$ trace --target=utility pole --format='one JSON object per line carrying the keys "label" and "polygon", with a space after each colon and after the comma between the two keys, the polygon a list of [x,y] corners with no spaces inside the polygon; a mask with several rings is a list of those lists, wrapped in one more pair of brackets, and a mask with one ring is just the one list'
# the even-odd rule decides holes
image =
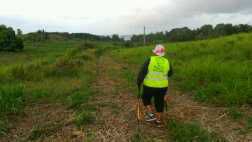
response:
{"label": "utility pole", "polygon": [[144,45],[146,45],[146,27],[144,25],[144,40],[143,38],[144,42]]}

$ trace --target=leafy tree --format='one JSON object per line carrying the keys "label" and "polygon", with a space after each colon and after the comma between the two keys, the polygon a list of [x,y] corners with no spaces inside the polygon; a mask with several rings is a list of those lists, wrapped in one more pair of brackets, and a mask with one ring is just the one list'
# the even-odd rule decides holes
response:
{"label": "leafy tree", "polygon": [[6,50],[11,51],[22,50],[24,46],[23,47],[23,42],[21,38],[17,38],[15,34],[15,32],[11,27],[7,27],[4,25],[0,25],[0,50]]}
{"label": "leafy tree", "polygon": [[121,40],[119,36],[120,35],[114,34],[112,36],[112,40],[115,41],[120,41]]}
{"label": "leafy tree", "polygon": [[167,32],[168,40],[171,41],[184,41],[193,40],[194,38],[194,34],[192,30],[191,31],[188,27],[184,27],[182,28],[178,28],[171,30],[168,34]]}
{"label": "leafy tree", "polygon": [[[168,41],[174,41],[174,42],[178,41],[182,41],[199,40],[217,37],[222,36],[231,35],[236,33],[247,32],[252,32],[252,26],[245,24],[235,25],[235,26],[231,24],[226,24],[220,23],[222,24],[219,24],[214,27],[211,25],[204,25],[198,29],[192,30],[187,27],[179,28],[175,28],[170,31],[165,31],[165,33],[161,32],[153,33],[146,35],[147,39],[147,43],[158,43]],[[139,35],[133,35],[131,41],[131,42],[138,43],[142,43],[143,41],[143,35],[141,34]]]}
{"label": "leafy tree", "polygon": [[22,36],[22,30],[21,29],[17,29],[17,36]]}
{"label": "leafy tree", "polygon": [[196,39],[205,39],[213,36],[214,30],[212,25],[203,25],[202,27],[196,30],[196,36],[197,34]]}

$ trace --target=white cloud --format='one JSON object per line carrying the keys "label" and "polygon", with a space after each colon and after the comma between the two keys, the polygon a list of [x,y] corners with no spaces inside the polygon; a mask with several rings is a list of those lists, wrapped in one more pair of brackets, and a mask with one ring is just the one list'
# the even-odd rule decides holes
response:
{"label": "white cloud", "polygon": [[251,18],[252,0],[189,0],[119,0],[0,0],[0,23],[22,29],[26,32],[34,31],[38,29],[45,28],[49,31],[85,32],[88,32],[98,34],[110,34],[114,33],[125,34],[138,33],[142,31],[142,28],[145,24],[150,32],[162,30],[167,30],[174,27],[183,26],[195,27],[204,24],[215,24],[220,22],[241,23],[252,23]]}

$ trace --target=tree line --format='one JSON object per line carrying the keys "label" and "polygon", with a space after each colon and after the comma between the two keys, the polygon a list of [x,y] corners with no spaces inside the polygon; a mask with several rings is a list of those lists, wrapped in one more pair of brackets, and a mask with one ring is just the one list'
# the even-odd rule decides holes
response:
{"label": "tree line", "polygon": [[37,32],[27,33],[29,34],[24,35],[24,40],[27,41],[38,42],[48,40],[69,40],[67,39],[74,40],[79,40],[96,41],[122,41],[122,39],[118,36],[120,35],[115,34],[111,36],[106,36],[96,35],[88,33],[77,33],[59,32],[47,32],[44,30],[38,30]]}
{"label": "tree line", "polygon": [[[245,24],[234,25],[230,24],[219,24],[214,27],[214,26],[208,24],[196,29],[191,29],[187,27],[177,28],[171,29],[173,30],[163,32],[151,33],[147,35],[146,36],[147,43],[158,43],[168,41],[173,42],[182,41],[186,41],[199,40],[213,38],[235,34],[239,33],[248,32],[252,32],[252,26]],[[144,35],[140,35],[133,35],[131,39],[132,42],[143,42]]]}
{"label": "tree line", "polygon": [[20,29],[17,30],[18,35],[17,36],[15,32],[12,27],[7,27],[4,25],[0,25],[0,51],[19,51],[23,49],[24,48],[23,41],[20,36],[22,34]]}

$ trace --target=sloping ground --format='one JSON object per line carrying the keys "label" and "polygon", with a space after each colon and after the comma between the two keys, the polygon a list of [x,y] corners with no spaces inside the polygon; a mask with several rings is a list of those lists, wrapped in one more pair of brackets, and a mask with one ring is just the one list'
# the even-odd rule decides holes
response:
{"label": "sloping ground", "polygon": [[142,141],[156,141],[163,142],[168,141],[165,129],[156,128],[150,124],[141,124],[139,132],[137,126],[137,122],[135,112],[137,101],[135,96],[127,88],[123,88],[122,85],[127,83],[123,79],[116,75],[122,70],[122,66],[113,61],[113,59],[109,57],[101,57],[100,61],[98,65],[98,75],[97,80],[94,84],[94,90],[96,90],[97,97],[90,101],[92,104],[96,105],[98,109],[97,114],[97,120],[95,124],[89,126],[88,132],[90,136],[90,141],[115,142]]}

